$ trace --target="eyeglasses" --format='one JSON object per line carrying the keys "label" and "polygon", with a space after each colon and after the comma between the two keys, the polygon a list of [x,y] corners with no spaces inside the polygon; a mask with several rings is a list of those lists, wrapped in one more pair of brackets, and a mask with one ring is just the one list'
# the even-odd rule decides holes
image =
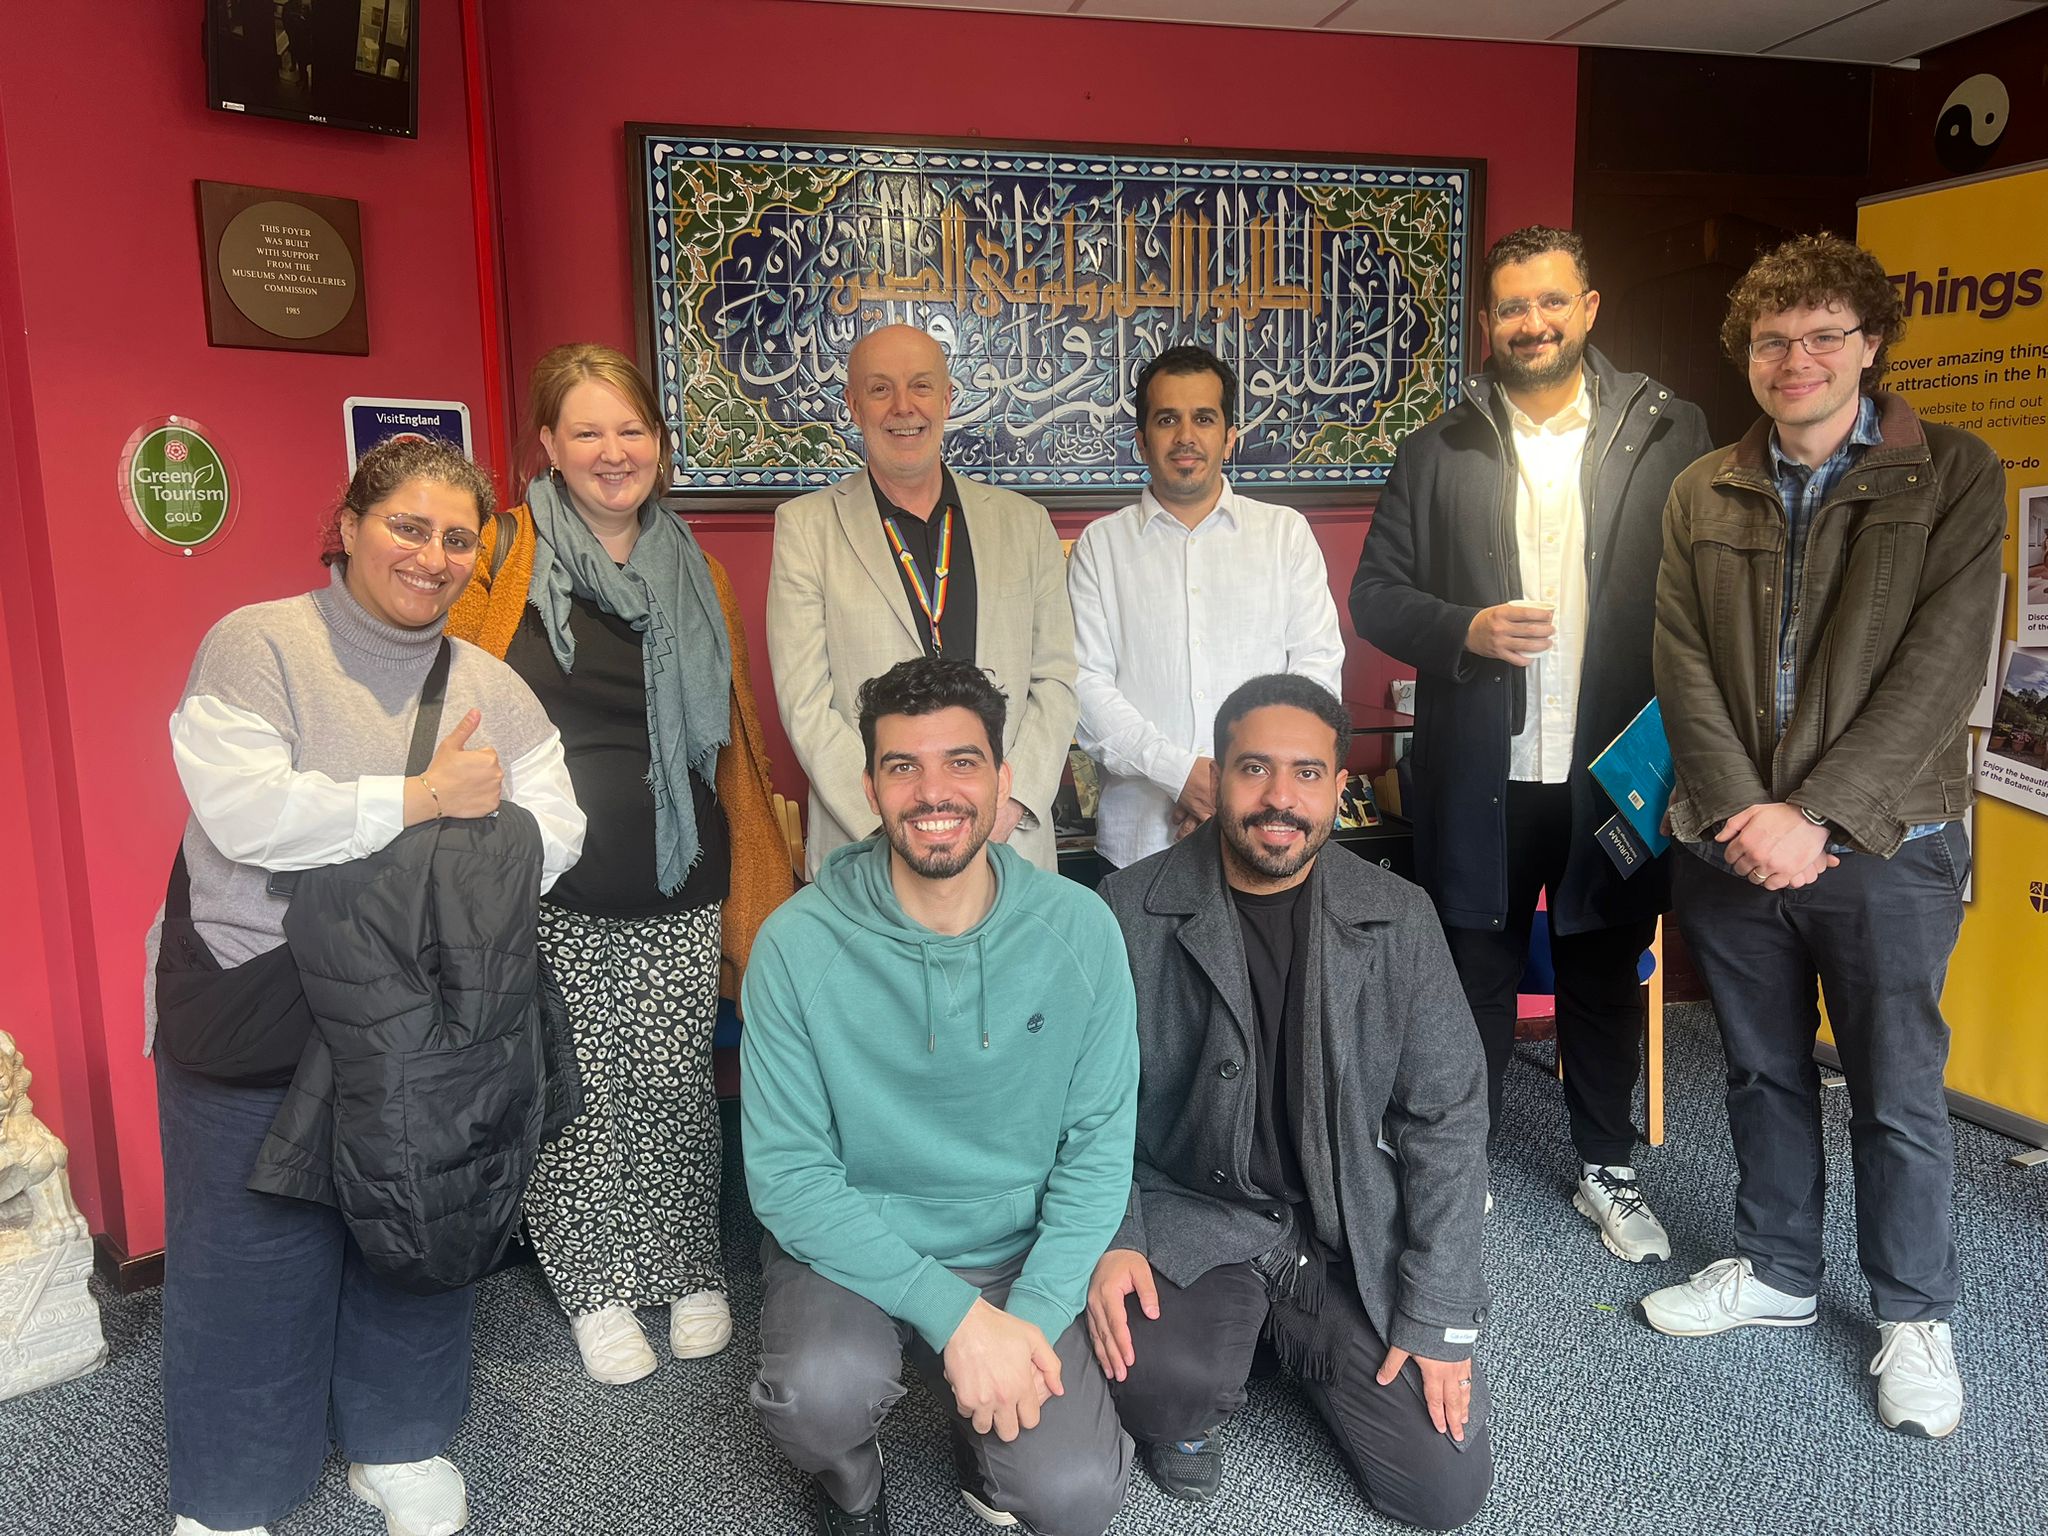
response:
{"label": "eyeglasses", "polygon": [[1843,350],[1849,336],[1864,329],[1859,325],[1845,329],[1825,329],[1812,332],[1800,338],[1768,337],[1751,340],[1748,350],[1752,362],[1777,363],[1787,358],[1795,339],[1810,357],[1826,356]]}
{"label": "eyeglasses", "polygon": [[463,563],[474,559],[479,549],[479,534],[475,531],[459,527],[438,530],[414,518],[398,515],[369,512],[362,515],[376,517],[385,522],[392,542],[405,551],[418,551],[438,537],[449,561]]}
{"label": "eyeglasses", "polygon": [[1511,298],[1494,305],[1491,312],[1497,323],[1513,324],[1525,318],[1534,307],[1546,320],[1559,321],[1569,314],[1585,296],[1583,292],[1571,295],[1555,292],[1542,294],[1533,301],[1525,298]]}

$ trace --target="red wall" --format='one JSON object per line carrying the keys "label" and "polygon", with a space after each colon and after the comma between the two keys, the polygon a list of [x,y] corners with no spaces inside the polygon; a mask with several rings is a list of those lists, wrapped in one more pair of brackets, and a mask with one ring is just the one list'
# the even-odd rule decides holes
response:
{"label": "red wall", "polygon": [[[0,769],[0,844],[9,850],[0,897],[7,971],[26,975],[22,1007],[10,978],[8,1014],[55,1038],[30,1054],[39,1103],[72,1143],[75,1188],[93,1226],[133,1254],[161,1246],[162,1208],[152,1077],[140,1050],[141,939],[158,902],[184,810],[164,731],[202,632],[228,609],[316,584],[316,528],[346,479],[341,400],[354,393],[481,401],[483,371],[458,11],[454,0],[424,0],[420,138],[413,142],[206,111],[199,4],[108,0],[92,6],[20,7],[0,56],[6,215],[0,222],[0,304],[14,460],[0,493],[21,502],[0,541],[5,560],[0,752],[22,737],[28,840],[17,823],[16,778]],[[199,178],[355,197],[361,204],[372,355],[352,358],[208,347],[193,187]],[[189,413],[211,430],[238,470],[237,523],[218,550],[186,560],[161,553],[130,530],[116,492],[116,462],[127,434],[146,417]]]}
{"label": "red wall", "polygon": [[[888,8],[775,0],[591,0],[567,34],[554,0],[492,0],[487,25],[503,222],[512,373],[522,391],[527,367],[546,347],[569,340],[605,341],[635,355],[623,123],[645,121],[815,131],[1174,144],[1486,159],[1488,237],[1531,222],[1570,222],[1578,55],[1572,49]],[[731,569],[757,653],[757,678],[782,790],[801,782],[769,695],[761,622],[770,528],[764,513],[693,518],[706,547]],[[1355,510],[1314,515],[1341,609],[1368,518]],[[1353,638],[1346,693],[1383,704],[1386,678],[1402,671]],[[1058,517],[1064,535],[1087,519]]]}
{"label": "red wall", "polygon": [[[198,638],[226,610],[314,584],[313,536],[344,475],[340,401],[352,393],[467,400],[481,430],[485,371],[457,0],[424,0],[420,140],[402,141],[206,112],[196,4],[106,0],[102,5],[23,9],[0,56],[0,751],[0,1027],[17,1031],[37,1076],[37,1106],[72,1146],[74,1187],[94,1229],[133,1255],[161,1244],[162,1210],[152,1078],[139,1049],[141,944],[184,813],[163,734]],[[596,0],[571,10],[551,0],[490,0],[487,41],[514,383],[545,345],[588,337],[633,350],[622,123],[634,119],[848,131],[1116,141],[1487,158],[1489,232],[1570,215],[1576,55],[1572,51],[751,0]],[[244,182],[357,198],[362,206],[372,355],[361,359],[207,346],[192,181]],[[114,485],[119,448],[142,419],[173,411],[197,417],[231,456],[239,480],[237,525],[216,551],[187,560],[157,552],[127,526]],[[704,542],[733,569],[758,654],[769,520],[745,513],[700,519]],[[1338,595],[1345,590],[1367,517],[1359,508],[1316,514]],[[1365,699],[1389,668],[1355,647],[1350,692]],[[773,723],[780,779],[795,789],[795,766]]]}

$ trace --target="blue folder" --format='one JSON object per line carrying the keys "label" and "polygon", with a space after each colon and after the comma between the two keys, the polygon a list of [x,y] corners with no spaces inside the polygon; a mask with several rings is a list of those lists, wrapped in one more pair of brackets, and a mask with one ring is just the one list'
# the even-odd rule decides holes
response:
{"label": "blue folder", "polygon": [[1661,826],[1672,795],[1674,774],[1670,748],[1663,725],[1659,702],[1653,698],[1620,734],[1590,765],[1590,773],[1616,804],[1625,822],[1652,858],[1662,854],[1670,844]]}

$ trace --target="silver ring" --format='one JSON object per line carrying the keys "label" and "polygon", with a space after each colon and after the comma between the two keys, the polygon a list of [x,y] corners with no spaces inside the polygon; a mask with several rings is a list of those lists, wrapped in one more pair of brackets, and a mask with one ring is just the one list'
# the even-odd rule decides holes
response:
{"label": "silver ring", "polygon": [[1462,1387],[1469,1388],[1472,1384],[1472,1378],[1462,1378],[1458,1384]]}
{"label": "silver ring", "polygon": [[1760,884],[1764,883],[1766,877],[1763,871],[1759,869],[1753,869],[1750,873],[1748,878],[1754,883]]}

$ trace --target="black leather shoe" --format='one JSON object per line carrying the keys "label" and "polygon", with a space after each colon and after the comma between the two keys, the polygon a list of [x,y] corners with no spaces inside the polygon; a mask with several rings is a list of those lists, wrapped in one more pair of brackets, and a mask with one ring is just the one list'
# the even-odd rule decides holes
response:
{"label": "black leather shoe", "polygon": [[849,1512],[837,1505],[821,1485],[817,1485],[817,1528],[818,1536],[890,1536],[890,1527],[886,1509],[886,1484],[870,1509],[860,1513]]}
{"label": "black leather shoe", "polygon": [[1187,1502],[1205,1502],[1214,1498],[1220,1489],[1222,1458],[1206,1441],[1175,1443],[1145,1443],[1142,1448],[1143,1463],[1152,1480],[1168,1495]]}

